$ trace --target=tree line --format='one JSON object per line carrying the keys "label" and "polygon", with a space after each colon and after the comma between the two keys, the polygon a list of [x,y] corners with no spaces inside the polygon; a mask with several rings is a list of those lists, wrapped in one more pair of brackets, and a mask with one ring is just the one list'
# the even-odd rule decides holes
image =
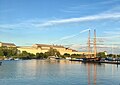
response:
{"label": "tree line", "polygon": [[55,49],[51,48],[46,52],[44,53],[35,53],[37,54],[30,53],[26,52],[28,51],[24,51],[20,52],[16,47],[0,47],[0,59],[9,58],[16,59],[14,58],[25,59],[45,59],[49,57],[47,56],[55,56],[55,55],[59,57],[61,57],[60,53],[58,53],[60,52]]}
{"label": "tree line", "polygon": [[[120,54],[107,54],[106,56],[105,52],[99,52],[98,54],[97,52],[97,57],[106,58],[108,57],[117,58],[115,57],[120,58]],[[71,54],[71,55],[67,53],[66,53],[62,56],[66,57],[77,58],[84,58],[88,55],[82,54]],[[93,56],[94,56],[94,54],[90,55]]]}
{"label": "tree line", "polygon": [[[66,53],[63,55],[59,54],[61,53],[55,49],[51,48],[46,52],[44,53],[35,53],[37,54],[30,53],[26,52],[28,51],[24,51],[20,52],[16,47],[0,47],[0,59],[9,58],[13,58],[13,59],[17,58],[22,59],[47,59],[49,55],[50,56],[55,56],[56,54],[57,57],[64,58],[68,57],[75,58],[84,58],[87,56],[83,54],[71,54],[71,55],[67,53]],[[120,53],[119,55],[111,54],[105,55],[105,52],[100,52],[96,54],[98,55],[97,56],[102,58],[111,57],[115,58],[118,57],[120,58]],[[93,56],[92,54],[91,56]]]}

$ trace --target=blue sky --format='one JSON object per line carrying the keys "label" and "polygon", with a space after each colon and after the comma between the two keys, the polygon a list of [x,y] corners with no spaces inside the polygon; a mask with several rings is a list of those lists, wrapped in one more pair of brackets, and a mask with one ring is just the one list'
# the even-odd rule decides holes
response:
{"label": "blue sky", "polygon": [[0,0],[0,41],[3,42],[12,42],[16,44],[17,45],[31,45],[35,43],[54,44],[71,45],[71,47],[80,49],[82,45],[83,46],[87,44],[88,30],[89,28],[91,31],[91,38],[93,38],[93,30],[96,29],[97,33],[98,40],[97,40],[99,44],[103,44],[105,45],[100,47],[111,47],[111,43],[113,47],[115,47],[120,50],[120,0]]}

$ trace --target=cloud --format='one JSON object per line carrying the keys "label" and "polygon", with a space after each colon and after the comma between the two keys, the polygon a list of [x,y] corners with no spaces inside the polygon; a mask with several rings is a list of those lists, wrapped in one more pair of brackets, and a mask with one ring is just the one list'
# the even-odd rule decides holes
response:
{"label": "cloud", "polygon": [[[72,13],[72,14],[80,14],[81,12],[82,11],[82,13],[85,13],[88,12],[87,10],[89,10],[90,11],[91,9],[99,10],[102,7],[103,8],[106,7],[106,5],[112,5],[115,4],[115,6],[112,8],[113,12],[114,10],[117,11],[116,8],[120,8],[120,6],[115,3],[119,3],[120,2],[120,0],[105,0],[104,2],[103,0],[100,0],[96,2],[93,1],[93,3],[79,3],[79,5],[76,5],[76,4],[75,5],[74,4],[69,7],[66,7],[66,8],[60,10],[61,12],[70,13],[70,14]],[[118,10],[118,12],[120,11]],[[111,8],[111,6],[110,7]],[[88,9],[86,10],[86,9]],[[110,9],[111,10],[111,9]],[[83,11],[82,10],[83,10]]]}
{"label": "cloud", "polygon": [[5,29],[10,28],[16,28],[14,29],[19,28],[40,28],[52,26],[62,24],[72,23],[85,22],[99,20],[110,19],[114,20],[112,19],[120,19],[120,12],[116,12],[118,13],[105,13],[94,15],[81,17],[75,18],[61,19],[56,20],[52,20],[44,22],[37,21],[35,22],[25,22],[25,21],[20,23],[12,24],[0,24],[0,28],[7,28]]}
{"label": "cloud", "polygon": [[104,33],[108,35],[120,35],[120,31],[105,31]]}
{"label": "cloud", "polygon": [[[106,51],[109,53],[111,53],[113,50],[113,53],[120,54],[119,52],[120,48],[120,44],[116,45],[118,44],[107,44],[105,45],[97,45],[97,52],[101,52]],[[78,51],[83,51],[81,52],[86,51],[87,53],[88,50],[87,45],[81,44],[72,44],[74,45],[70,45],[69,47]],[[92,50],[93,46],[91,46],[91,50],[93,52],[94,51],[93,48]]]}
{"label": "cloud", "polygon": [[[105,31],[103,32],[105,36],[97,37],[98,40],[103,40],[104,43],[104,41],[108,42],[112,42],[110,41],[116,42],[120,42],[120,30],[115,30],[115,29],[112,31]],[[114,40],[113,41],[113,39],[114,39]],[[115,41],[116,40],[118,41]]]}
{"label": "cloud", "polygon": [[63,40],[71,38],[77,36],[77,34],[73,35],[66,36],[61,38],[60,40]]}
{"label": "cloud", "polygon": [[120,38],[120,35],[116,35],[115,36],[111,36],[99,37],[96,38],[106,39],[104,38],[108,39],[119,38]]}
{"label": "cloud", "polygon": [[81,31],[77,34],[69,35],[70,36],[65,36],[53,42],[51,43],[53,43],[63,40],[69,39],[74,37],[80,34],[88,31],[92,29],[86,29]]}
{"label": "cloud", "polygon": [[74,18],[65,19],[55,20],[48,21],[44,23],[39,24],[37,25],[38,27],[49,26],[61,24],[70,23],[80,22],[84,22],[87,21],[85,22],[90,21],[98,20],[109,19],[115,19],[120,18],[120,13],[112,13],[110,14],[101,14],[89,16],[82,17]]}
{"label": "cloud", "polygon": [[82,33],[83,33],[92,29],[86,29],[79,32]]}
{"label": "cloud", "polygon": [[87,32],[88,31],[92,29],[86,29],[81,31],[77,34],[66,36],[61,38],[60,40],[63,40],[75,37],[76,36],[81,33]]}

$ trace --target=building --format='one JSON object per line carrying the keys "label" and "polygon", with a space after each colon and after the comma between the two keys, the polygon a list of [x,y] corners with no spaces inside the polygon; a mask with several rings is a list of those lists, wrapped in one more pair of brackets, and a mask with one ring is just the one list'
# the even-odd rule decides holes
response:
{"label": "building", "polygon": [[[25,51],[29,52],[30,53],[36,54],[37,53],[45,53],[46,52],[51,48],[55,49],[60,52],[61,55],[65,55],[63,54],[67,53],[71,55],[72,54],[76,54],[87,55],[91,53],[87,52],[81,52],[74,50],[70,48],[67,48],[63,46],[59,45],[54,45],[40,44],[35,44],[31,46],[17,46],[13,43],[6,43],[0,42],[0,47],[17,47],[17,48],[20,52]],[[93,54],[92,52],[91,54]]]}
{"label": "building", "polygon": [[[63,46],[57,45],[53,45],[39,44],[35,44],[31,46],[20,46],[16,48],[21,51],[22,53],[22,51],[26,51],[30,53],[36,54],[37,53],[42,53],[40,52],[45,53],[46,52],[51,48],[55,49],[60,52],[61,56],[62,55],[66,53],[71,54],[81,54],[88,55],[89,52],[79,52],[75,50],[68,48],[67,48]],[[92,52],[91,54],[93,54]]]}
{"label": "building", "polygon": [[0,47],[15,47],[17,46],[13,43],[6,43],[0,42]]}
{"label": "building", "polygon": [[40,52],[45,53],[46,52],[51,48],[55,49],[61,53],[59,54],[70,53],[74,50],[68,48],[62,47],[64,46],[53,45],[39,44],[35,44],[32,46],[19,46],[18,49],[19,50],[22,52],[22,51],[26,51],[30,53],[36,54],[37,53],[42,53]]}

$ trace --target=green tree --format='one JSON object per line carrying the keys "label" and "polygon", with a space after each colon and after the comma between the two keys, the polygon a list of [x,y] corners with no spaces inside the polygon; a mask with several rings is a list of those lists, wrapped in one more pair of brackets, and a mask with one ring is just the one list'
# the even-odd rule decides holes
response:
{"label": "green tree", "polygon": [[120,54],[116,56],[118,57],[119,58],[120,58]]}
{"label": "green tree", "polygon": [[70,57],[70,54],[66,53],[62,56],[66,57]]}
{"label": "green tree", "polygon": [[0,56],[4,56],[3,50],[1,48],[0,51]]}
{"label": "green tree", "polygon": [[71,57],[74,58],[82,58],[82,55],[78,54],[72,54]]}
{"label": "green tree", "polygon": [[36,53],[36,58],[39,59],[43,59],[45,55],[42,53]]}
{"label": "green tree", "polygon": [[17,54],[17,48],[13,47],[0,47],[0,55],[2,56],[6,56],[8,58],[12,56],[18,55]]}
{"label": "green tree", "polygon": [[51,48],[45,53],[49,56],[57,56],[55,55],[60,56],[60,52],[55,49]]}
{"label": "green tree", "polygon": [[103,58],[106,58],[107,56],[106,57],[105,52],[100,52],[96,55]]}
{"label": "green tree", "polygon": [[23,52],[18,55],[20,59],[34,59],[35,57],[35,55],[31,53],[29,53],[26,51],[21,51]]}
{"label": "green tree", "polygon": [[113,57],[113,54],[108,54],[107,56],[109,57]]}

